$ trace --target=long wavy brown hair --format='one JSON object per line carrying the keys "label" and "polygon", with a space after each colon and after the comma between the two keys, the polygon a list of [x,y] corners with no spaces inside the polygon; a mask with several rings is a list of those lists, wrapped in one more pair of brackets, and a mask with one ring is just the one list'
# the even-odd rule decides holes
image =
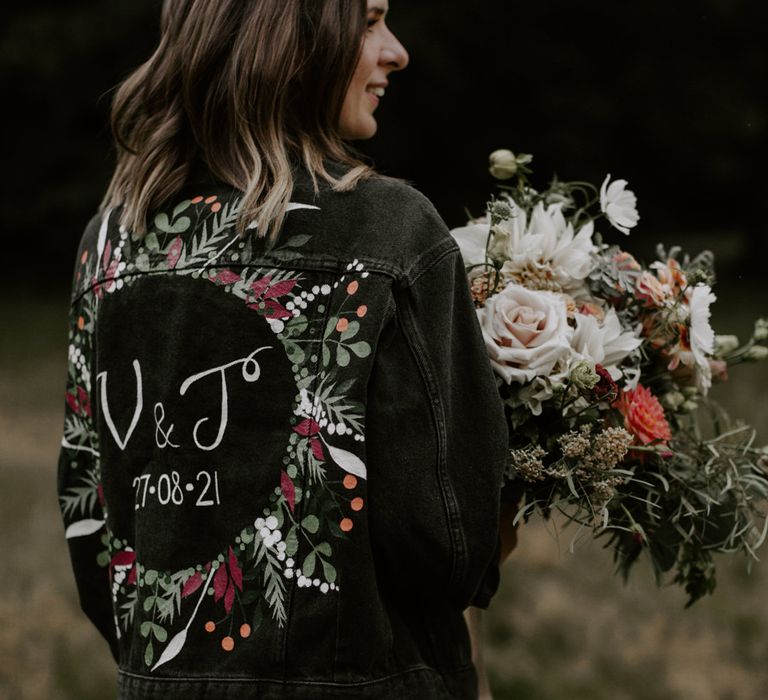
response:
{"label": "long wavy brown hair", "polygon": [[[317,192],[319,176],[337,191],[349,191],[374,172],[339,134],[339,121],[344,99],[358,59],[366,26],[366,0],[164,0],[159,43],[152,56],[119,86],[112,105],[112,128],[117,148],[117,166],[102,204],[102,210],[123,204],[121,223],[140,236],[147,232],[147,215],[177,194],[188,178],[194,161],[201,159],[216,178],[244,192],[236,231],[241,235],[251,222],[256,222],[258,234],[275,241],[283,222],[294,184],[296,167],[306,167]],[[350,166],[339,180],[326,170],[326,159]]]}

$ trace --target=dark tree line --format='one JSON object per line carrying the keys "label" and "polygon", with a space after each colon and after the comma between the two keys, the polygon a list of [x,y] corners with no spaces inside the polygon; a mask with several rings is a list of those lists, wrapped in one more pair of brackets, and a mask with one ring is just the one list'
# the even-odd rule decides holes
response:
{"label": "dark tree line", "polygon": [[[542,183],[555,170],[561,179],[586,179],[599,184],[606,173],[626,178],[638,195],[642,220],[630,248],[648,256],[657,240],[716,249],[723,273],[762,263],[768,253],[763,221],[766,151],[766,91],[768,69],[763,30],[768,24],[768,5],[746,0],[632,3],[542,1],[531,3],[491,0],[472,3],[390,0],[390,25],[410,51],[411,64],[403,74],[395,74],[378,113],[380,129],[375,140],[359,145],[386,172],[410,179],[432,199],[451,227],[464,223],[466,206],[479,215],[494,184],[486,171],[486,154],[500,146],[536,154],[534,179]],[[113,163],[107,123],[111,88],[150,53],[156,39],[160,1],[111,0],[107,3],[82,0],[68,3],[42,2],[5,9],[0,48],[0,86],[3,96],[3,184],[0,203],[2,234],[36,262],[35,285],[59,291],[67,286],[77,237],[99,202]],[[29,282],[29,270],[19,264],[10,270],[17,283]]]}

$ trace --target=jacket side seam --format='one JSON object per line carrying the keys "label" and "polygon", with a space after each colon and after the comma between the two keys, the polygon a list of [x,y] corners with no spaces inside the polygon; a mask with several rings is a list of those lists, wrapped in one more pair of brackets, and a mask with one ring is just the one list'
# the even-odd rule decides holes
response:
{"label": "jacket side seam", "polygon": [[437,435],[438,451],[438,475],[440,488],[451,540],[453,556],[451,564],[451,585],[458,585],[462,582],[466,559],[466,544],[463,530],[461,526],[458,504],[447,469],[447,443],[444,410],[440,390],[424,352],[424,343],[421,333],[413,319],[409,307],[402,315],[402,324],[407,325],[412,334],[404,333],[409,347],[415,359],[429,396],[432,415]]}

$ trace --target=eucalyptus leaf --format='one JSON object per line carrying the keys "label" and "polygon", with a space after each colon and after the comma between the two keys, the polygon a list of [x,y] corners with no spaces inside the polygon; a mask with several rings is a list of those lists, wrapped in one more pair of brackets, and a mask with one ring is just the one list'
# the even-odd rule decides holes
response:
{"label": "eucalyptus leaf", "polygon": [[302,523],[301,521],[302,528],[313,534],[317,532],[319,528],[319,521],[317,517],[313,514],[309,514],[303,518]]}
{"label": "eucalyptus leaf", "polygon": [[302,572],[304,576],[308,578],[313,575],[316,563],[316,555],[314,551],[313,551],[308,554],[304,560],[302,567]]}
{"label": "eucalyptus leaf", "polygon": [[344,367],[349,366],[351,358],[349,351],[343,346],[340,345],[337,347],[336,360],[339,366]]}

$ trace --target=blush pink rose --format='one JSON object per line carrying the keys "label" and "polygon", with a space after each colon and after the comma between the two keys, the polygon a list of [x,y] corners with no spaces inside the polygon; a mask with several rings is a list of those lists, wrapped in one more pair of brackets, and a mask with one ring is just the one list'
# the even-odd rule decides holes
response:
{"label": "blush pink rose", "polygon": [[537,376],[549,376],[560,362],[566,360],[570,353],[570,342],[573,331],[568,323],[567,304],[563,295],[547,291],[531,290],[513,283],[507,285],[501,292],[487,299],[484,308],[476,310],[492,365],[497,373],[508,382],[527,383]]}

